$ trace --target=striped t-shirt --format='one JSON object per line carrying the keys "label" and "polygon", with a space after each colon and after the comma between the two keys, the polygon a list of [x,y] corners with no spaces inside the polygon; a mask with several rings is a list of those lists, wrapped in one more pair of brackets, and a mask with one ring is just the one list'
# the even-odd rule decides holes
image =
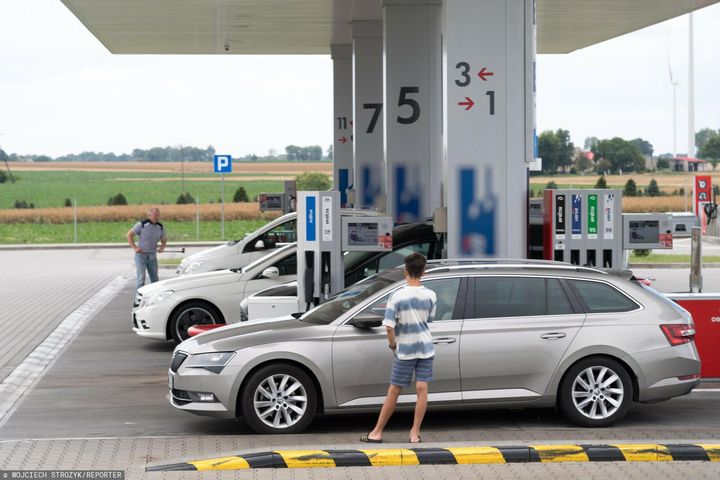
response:
{"label": "striped t-shirt", "polygon": [[405,286],[391,295],[386,307],[383,325],[394,328],[397,347],[397,359],[405,360],[429,358],[434,356],[432,337],[427,324],[433,321],[436,308],[436,296],[435,292],[423,286],[416,287],[410,286]]}

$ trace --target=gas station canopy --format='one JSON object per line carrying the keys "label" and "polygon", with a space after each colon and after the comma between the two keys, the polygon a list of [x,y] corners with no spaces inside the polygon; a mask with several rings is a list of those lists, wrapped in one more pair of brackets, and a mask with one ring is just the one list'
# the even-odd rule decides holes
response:
{"label": "gas station canopy", "polygon": [[[330,44],[351,44],[351,22],[358,20],[380,20],[382,16],[382,0],[79,0],[61,0],[111,53],[122,54],[330,54]],[[713,4],[720,0],[537,0],[538,54],[568,53]]]}

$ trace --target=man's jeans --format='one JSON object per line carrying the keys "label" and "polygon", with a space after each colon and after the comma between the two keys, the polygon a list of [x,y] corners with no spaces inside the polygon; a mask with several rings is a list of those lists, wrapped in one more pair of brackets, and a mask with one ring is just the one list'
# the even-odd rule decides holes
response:
{"label": "man's jeans", "polygon": [[136,275],[136,290],[143,286],[145,283],[145,274],[146,268],[150,278],[150,283],[158,282],[158,269],[157,254],[154,252],[143,252],[141,253],[135,253]]}

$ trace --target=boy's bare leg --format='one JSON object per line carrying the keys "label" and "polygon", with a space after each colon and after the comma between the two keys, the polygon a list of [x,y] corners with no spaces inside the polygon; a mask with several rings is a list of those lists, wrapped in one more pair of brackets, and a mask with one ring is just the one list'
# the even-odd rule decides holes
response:
{"label": "boy's bare leg", "polygon": [[420,438],[420,429],[426,410],[427,406],[428,386],[428,382],[417,381],[416,386],[417,400],[414,415],[414,422],[410,432],[409,439],[411,443],[419,442]]}
{"label": "boy's bare leg", "polygon": [[[398,397],[401,392],[401,387],[390,384],[387,395],[382,408],[375,428],[368,434],[368,438],[375,440],[379,440],[382,439],[382,434],[383,430],[393,413],[397,403]],[[426,391],[427,393],[427,386]]]}

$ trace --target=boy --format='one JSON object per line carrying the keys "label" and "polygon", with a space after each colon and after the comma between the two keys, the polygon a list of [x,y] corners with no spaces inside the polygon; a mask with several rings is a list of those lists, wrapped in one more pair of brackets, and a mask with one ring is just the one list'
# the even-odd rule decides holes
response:
{"label": "boy", "polygon": [[426,258],[417,252],[406,256],[404,274],[408,284],[394,293],[388,300],[383,323],[386,327],[389,347],[395,355],[392,370],[390,386],[375,428],[368,434],[362,437],[361,441],[372,443],[381,443],[383,430],[395,409],[398,397],[403,387],[409,387],[415,373],[417,398],[413,425],[409,435],[409,443],[417,443],[421,441],[419,431],[427,407],[428,382],[433,380],[432,365],[434,354],[432,338],[428,325],[434,318],[436,307],[436,296],[434,292],[424,287],[420,281],[426,265]]}

